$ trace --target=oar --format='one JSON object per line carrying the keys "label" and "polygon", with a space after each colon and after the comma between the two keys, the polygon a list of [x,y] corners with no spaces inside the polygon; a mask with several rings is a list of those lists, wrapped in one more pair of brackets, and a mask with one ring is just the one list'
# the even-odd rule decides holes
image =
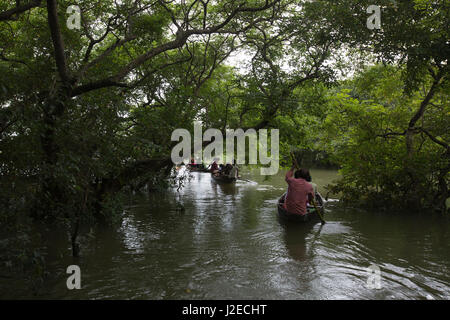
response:
{"label": "oar", "polygon": [[322,225],[326,223],[324,219],[323,218],[322,214],[318,208],[316,204],[316,202],[314,198],[313,197],[312,201],[311,201],[315,209],[316,210],[321,221],[321,223]]}
{"label": "oar", "polygon": [[294,164],[297,169],[301,169],[300,168],[293,152],[291,150],[290,154],[293,160]]}
{"label": "oar", "polygon": [[[315,195],[314,195],[311,201],[321,221],[321,223],[322,225],[326,223],[324,219],[322,214],[318,208],[316,204],[315,197]],[[298,169],[299,169],[299,166],[295,157],[292,151],[290,153],[292,158],[294,162],[295,167]]]}

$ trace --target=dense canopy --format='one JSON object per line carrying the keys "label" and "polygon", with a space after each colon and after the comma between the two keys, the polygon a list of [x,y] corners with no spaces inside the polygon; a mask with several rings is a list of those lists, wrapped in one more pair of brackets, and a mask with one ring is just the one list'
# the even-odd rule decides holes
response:
{"label": "dense canopy", "polygon": [[329,188],[345,200],[372,205],[443,209],[449,194],[450,144],[450,116],[448,75],[450,4],[447,0],[375,1],[381,8],[381,29],[370,30],[366,25],[369,15],[366,10],[374,1],[332,0],[172,1],[136,0],[75,1],[80,10],[80,28],[69,27],[75,11],[67,12],[73,1],[39,0],[7,1],[0,2],[0,127],[1,223],[9,223],[24,214],[38,220],[65,221],[71,229],[74,253],[79,224],[112,219],[121,210],[121,193],[131,190],[164,188],[173,166],[170,157],[172,131],[177,128],[192,130],[194,121],[201,120],[205,128],[231,129],[240,128],[275,128],[280,130],[281,165],[289,165],[289,150],[309,150],[323,154],[341,169],[341,180]]}

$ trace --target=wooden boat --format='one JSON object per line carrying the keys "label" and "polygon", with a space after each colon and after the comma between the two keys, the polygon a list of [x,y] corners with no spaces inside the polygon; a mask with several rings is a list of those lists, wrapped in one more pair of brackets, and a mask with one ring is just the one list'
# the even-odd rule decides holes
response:
{"label": "wooden boat", "polygon": [[223,175],[217,175],[211,174],[211,176],[216,182],[223,183],[233,183],[237,180],[236,179],[235,177],[231,177]]}
{"label": "wooden boat", "polygon": [[[284,208],[284,204],[286,193],[281,196],[281,197],[278,201],[278,214],[279,218],[286,221],[290,221],[303,223],[310,222],[316,222],[320,221],[320,218],[313,206],[308,205],[307,210],[307,214],[303,215],[295,214],[289,212]],[[316,202],[318,209],[323,211],[323,200],[320,194],[317,191],[315,196]]]}

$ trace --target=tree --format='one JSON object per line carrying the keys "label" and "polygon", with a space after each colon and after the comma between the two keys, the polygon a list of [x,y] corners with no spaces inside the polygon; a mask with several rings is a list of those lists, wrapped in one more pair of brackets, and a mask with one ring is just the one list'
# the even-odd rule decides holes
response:
{"label": "tree", "polygon": [[[166,172],[173,166],[169,158],[160,156],[171,147],[167,142],[171,136],[148,139],[148,132],[139,128],[149,123],[155,125],[168,114],[177,115],[172,108],[200,87],[232,48],[232,38],[265,19],[261,13],[273,9],[279,1],[225,1],[217,3],[195,0],[176,4],[163,1],[104,1],[100,2],[80,1],[82,28],[72,30],[66,27],[66,9],[72,2],[48,0],[23,2],[5,1],[0,8],[0,59],[1,81],[2,182],[5,198],[14,195],[1,210],[9,211],[24,199],[26,204],[23,210],[30,212],[36,218],[67,219],[71,222],[73,254],[78,255],[76,241],[80,219],[102,218],[115,194],[127,186],[141,183],[143,174]],[[183,103],[179,115],[187,114],[186,123],[195,116],[187,111],[191,104]],[[150,105],[154,107],[149,113],[141,112]],[[185,72],[195,64],[195,73]],[[179,72],[172,77],[167,70]],[[177,118],[173,116],[171,124],[175,125]],[[203,65],[196,65],[203,57]],[[141,99],[147,95],[151,100]]]}
{"label": "tree", "polygon": [[450,161],[448,157],[449,121],[448,86],[436,91],[427,109],[421,117],[421,122],[413,127],[415,138],[414,144],[405,147],[411,118],[417,114],[417,109],[429,94],[428,89],[435,80],[429,76],[422,88],[406,96],[402,90],[405,84],[401,69],[397,67],[379,65],[368,69],[347,83],[342,91],[330,96],[330,105],[327,118],[324,124],[323,142],[328,145],[329,151],[342,166],[341,171],[343,178],[331,189],[335,192],[342,192],[345,199],[351,201],[363,198],[366,203],[387,208],[396,207],[406,209],[430,208],[443,209],[445,200],[448,196],[448,177]]}

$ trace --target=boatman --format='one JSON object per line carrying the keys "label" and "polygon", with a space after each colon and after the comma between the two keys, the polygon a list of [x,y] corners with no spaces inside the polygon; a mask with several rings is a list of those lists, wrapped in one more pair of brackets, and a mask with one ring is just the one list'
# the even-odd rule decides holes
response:
{"label": "boatman", "polygon": [[235,159],[233,162],[233,165],[230,171],[229,176],[233,178],[237,179],[239,178],[239,174],[238,167]]}
{"label": "boatman", "polygon": [[290,213],[304,215],[307,213],[307,204],[310,199],[314,199],[314,191],[312,185],[307,181],[309,176],[309,171],[306,169],[302,169],[295,171],[295,177],[293,177],[295,165],[294,167],[294,163],[292,167],[287,173],[285,179],[288,184],[288,189],[286,198],[284,204],[285,209]]}

